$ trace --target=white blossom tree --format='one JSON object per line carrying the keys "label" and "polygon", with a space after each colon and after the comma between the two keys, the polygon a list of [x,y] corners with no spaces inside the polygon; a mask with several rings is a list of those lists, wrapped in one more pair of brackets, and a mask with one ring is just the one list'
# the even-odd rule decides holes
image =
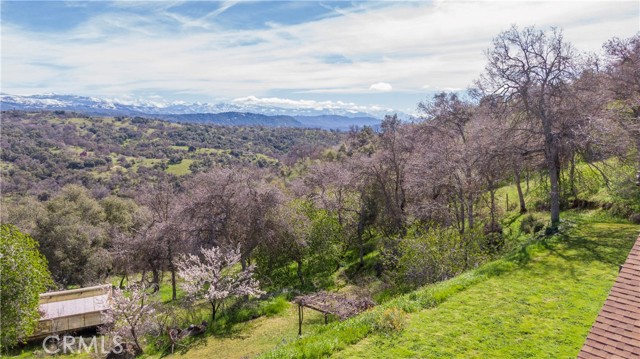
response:
{"label": "white blossom tree", "polygon": [[151,331],[154,325],[152,320],[155,313],[154,304],[151,302],[150,297],[143,286],[134,286],[127,288],[126,292],[117,288],[113,290],[111,301],[110,309],[103,314],[106,323],[111,323],[103,330],[113,337],[118,336],[126,341],[135,345],[133,349],[136,353],[142,353],[142,347],[140,343],[140,338]]}
{"label": "white blossom tree", "polygon": [[234,250],[225,250],[219,247],[213,247],[209,249],[201,248],[201,258],[192,254],[182,256],[177,262],[178,274],[184,281],[183,288],[192,299],[205,299],[210,303],[212,310],[211,318],[213,322],[220,307],[227,298],[235,296],[258,295],[265,293],[260,290],[258,281],[253,278],[254,266],[248,266],[242,271],[238,265],[241,259],[241,252],[239,247]]}

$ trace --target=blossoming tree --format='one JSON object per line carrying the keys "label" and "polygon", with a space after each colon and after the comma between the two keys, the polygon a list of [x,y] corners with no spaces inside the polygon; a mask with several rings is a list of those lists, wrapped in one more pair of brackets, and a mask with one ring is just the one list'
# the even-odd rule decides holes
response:
{"label": "blossoming tree", "polygon": [[155,314],[154,303],[151,302],[149,296],[144,287],[133,286],[128,288],[126,292],[116,288],[113,290],[113,294],[111,300],[110,310],[103,314],[106,323],[109,323],[104,331],[115,338],[119,337],[136,346],[132,348],[135,353],[142,353],[142,347],[139,339],[153,329],[153,323],[152,319]]}
{"label": "blossoming tree", "polygon": [[213,322],[220,307],[227,298],[235,296],[258,295],[265,293],[260,290],[258,281],[253,278],[254,266],[249,266],[243,271],[238,265],[241,259],[241,252],[239,247],[234,250],[225,250],[219,247],[214,247],[210,249],[201,248],[201,257],[191,254],[182,256],[177,262],[178,274],[184,281],[183,288],[192,299],[204,298],[210,303],[212,310],[211,318]]}

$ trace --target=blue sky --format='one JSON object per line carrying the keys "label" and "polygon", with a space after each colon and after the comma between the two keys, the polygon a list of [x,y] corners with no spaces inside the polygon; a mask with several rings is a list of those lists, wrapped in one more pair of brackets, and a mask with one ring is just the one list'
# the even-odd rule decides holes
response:
{"label": "blue sky", "polygon": [[428,98],[436,91],[465,89],[482,72],[485,61],[483,51],[489,47],[491,38],[512,25],[564,28],[565,38],[582,51],[599,51],[601,44],[612,36],[627,37],[640,30],[639,2],[635,1],[536,1],[383,1],[361,2],[333,1],[254,1],[137,2],[115,1],[3,1],[1,5],[1,91],[12,94],[30,94],[51,92],[112,98],[162,101],[245,102],[269,104],[328,104],[339,107],[384,108],[413,112],[418,101]]}

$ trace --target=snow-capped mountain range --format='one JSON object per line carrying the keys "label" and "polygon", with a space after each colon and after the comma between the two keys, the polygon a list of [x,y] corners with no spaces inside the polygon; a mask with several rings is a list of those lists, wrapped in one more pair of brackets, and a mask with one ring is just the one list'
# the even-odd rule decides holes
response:
{"label": "snow-capped mountain range", "polygon": [[249,97],[236,99],[230,102],[212,104],[208,103],[176,101],[172,102],[160,101],[109,99],[71,95],[43,94],[25,96],[5,94],[0,94],[0,104],[3,110],[15,109],[20,110],[63,110],[89,112],[93,114],[106,114],[110,115],[118,113],[126,115],[139,114],[161,115],[198,114],[210,114],[232,112],[253,113],[271,116],[311,116],[334,115],[348,117],[370,117],[382,119],[386,114],[396,113],[392,110],[375,106],[367,107],[349,103],[338,102],[297,101],[292,100]]}

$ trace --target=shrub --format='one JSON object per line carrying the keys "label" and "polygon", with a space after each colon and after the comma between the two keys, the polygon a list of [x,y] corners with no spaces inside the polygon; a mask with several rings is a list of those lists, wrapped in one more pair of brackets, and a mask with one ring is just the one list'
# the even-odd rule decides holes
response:
{"label": "shrub", "polygon": [[424,232],[407,237],[398,243],[399,249],[399,256],[396,270],[400,281],[412,286],[419,286],[444,280],[451,278],[468,269],[476,267],[488,258],[482,248],[486,240],[481,228],[475,228],[461,234],[455,228],[432,228]]}
{"label": "shrub", "polygon": [[396,333],[402,331],[406,325],[406,313],[402,309],[393,307],[384,310],[380,315],[376,317],[373,326],[375,331],[386,333]]}
{"label": "shrub", "polygon": [[635,176],[633,174],[635,168],[629,168],[626,172],[622,173],[615,178],[612,184],[612,199],[613,199],[610,210],[611,214],[615,216],[633,221],[632,216],[633,215],[640,212],[640,188],[636,184]]}
{"label": "shrub", "polygon": [[484,240],[482,245],[483,249],[489,253],[497,253],[503,248],[505,241],[504,242],[503,230],[502,226],[496,222],[485,224],[484,229]]}
{"label": "shrub", "polygon": [[621,201],[617,202],[615,202],[611,204],[611,206],[609,210],[613,216],[622,218],[626,218],[630,216],[633,212],[633,209],[628,203]]}
{"label": "shrub", "polygon": [[290,304],[284,296],[278,296],[264,303],[262,309],[263,313],[267,316],[274,316],[279,314],[283,312],[288,308]]}
{"label": "shrub", "polygon": [[179,156],[171,156],[169,160],[169,164],[172,165],[179,164],[181,163],[183,159]]}
{"label": "shrub", "polygon": [[540,231],[545,227],[544,223],[535,217],[533,215],[529,214],[522,219],[520,226],[520,230],[525,233],[532,234],[536,233]]}

